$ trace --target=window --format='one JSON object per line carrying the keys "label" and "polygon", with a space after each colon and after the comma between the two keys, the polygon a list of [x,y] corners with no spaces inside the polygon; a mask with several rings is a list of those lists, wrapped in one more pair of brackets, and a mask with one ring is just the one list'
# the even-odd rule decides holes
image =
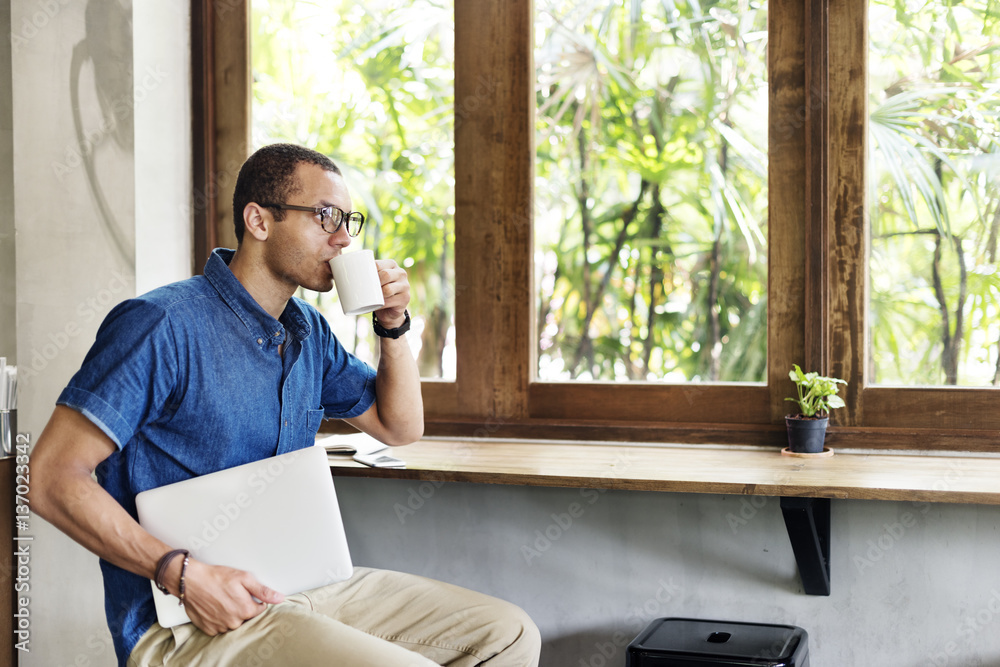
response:
{"label": "window", "polygon": [[921,3],[919,10],[899,12],[900,2],[875,0],[871,3],[869,68],[871,171],[869,211],[871,215],[870,380],[873,385],[904,385],[997,386],[1000,382],[1000,284],[996,275],[998,232],[1000,228],[1000,60],[994,44],[1000,30],[1000,11],[988,0],[971,0],[961,3]]}
{"label": "window", "polygon": [[[355,208],[364,212],[368,221],[355,243],[374,250],[377,257],[393,258],[408,270],[413,302],[413,329],[408,338],[424,378],[455,378],[453,283],[454,279],[453,8],[450,0],[382,3],[332,2],[313,3],[290,0],[252,0],[251,5],[252,109],[252,147],[278,142],[290,142],[309,146],[331,157],[343,171]],[[342,342],[360,358],[373,363],[378,346],[369,318],[344,318],[334,292],[323,294],[300,290],[300,295],[325,314]]]}
{"label": "window", "polygon": [[[846,379],[845,408],[835,412],[830,436],[838,446],[982,450],[994,448],[1000,420],[993,408],[997,395],[993,388],[883,386],[872,369],[869,293],[876,278],[868,259],[882,251],[868,233],[882,224],[870,209],[866,175],[878,173],[869,163],[868,0],[770,0],[767,5],[767,123],[755,136],[767,135],[767,210],[766,371],[757,382],[603,382],[546,377],[540,369],[538,294],[545,294],[546,259],[535,262],[534,236],[548,211],[538,211],[539,189],[563,175],[536,161],[536,110],[540,110],[534,63],[536,39],[544,44],[544,32],[536,32],[531,0],[465,0],[455,4],[455,163],[455,380],[423,383],[429,434],[708,442],[779,445],[784,437],[782,419],[792,387],[786,376],[793,363]],[[225,71],[249,72],[245,50],[218,42],[248,32],[246,7],[233,0],[196,16],[196,55],[208,56],[201,71],[218,83],[198,89],[214,103],[195,138],[213,134],[199,153],[206,162],[224,166],[250,128],[240,100],[249,100],[249,83],[238,95],[239,77],[224,77]],[[606,8],[646,6],[640,2],[607,2]],[[199,189],[206,192],[223,179],[205,179]],[[735,5],[741,18],[752,8],[749,1]],[[202,224],[204,235],[215,232],[207,213]],[[205,33],[218,40],[212,50],[203,46]]]}
{"label": "window", "polygon": [[767,147],[766,24],[766,3],[724,0],[702,10],[697,3],[628,2],[539,0],[536,4],[537,131],[535,197],[535,272],[538,295],[538,378],[547,381],[572,379],[629,381],[767,381]]}

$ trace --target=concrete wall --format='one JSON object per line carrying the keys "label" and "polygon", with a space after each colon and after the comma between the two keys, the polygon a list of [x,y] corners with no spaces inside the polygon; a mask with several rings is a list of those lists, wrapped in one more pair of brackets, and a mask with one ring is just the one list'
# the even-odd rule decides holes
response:
{"label": "concrete wall", "polygon": [[[11,52],[9,40],[4,39],[0,48],[0,131],[0,356],[7,358],[10,363],[16,363],[16,258],[14,225],[12,99],[8,93],[11,89]],[[6,36],[10,34],[10,4],[3,1],[0,5],[0,34]]]}
{"label": "concrete wall", "polygon": [[[933,665],[1000,665],[1000,573],[994,564],[999,541],[1000,508],[865,501],[834,501],[832,513],[832,596],[804,596],[777,499],[518,487],[345,478],[336,481],[353,555],[358,564],[413,571],[505,597],[521,605],[536,619],[545,642],[541,664],[549,667],[624,666],[625,645],[653,618],[671,616],[801,625],[809,632],[813,667],[923,667]],[[942,482],[963,472],[942,470]]]}
{"label": "concrete wall", "polygon": [[[624,645],[653,617],[678,616],[799,624],[809,631],[814,667],[970,665],[1000,665],[1000,568],[996,568],[1000,508],[881,502],[833,502],[833,596],[822,598],[801,595],[794,561],[775,499],[342,479],[337,484],[357,564],[401,569],[448,580],[512,600],[530,611],[546,639],[542,664],[551,667],[624,665]],[[116,0],[18,0],[0,10],[0,29],[15,36],[9,61],[0,53],[0,278],[5,292],[16,287],[16,329],[9,323],[13,302],[0,297],[0,354],[16,355],[25,376],[21,397],[21,430],[37,438],[63,385],[79,365],[102,316],[116,302],[150,286],[185,275],[190,254],[187,0],[127,3]],[[41,667],[114,665],[110,636],[104,622],[98,560],[37,518],[31,516],[30,647],[20,664]],[[75,129],[71,95],[73,52],[80,56],[78,105],[83,147]],[[16,262],[10,261],[11,235],[16,230]],[[962,471],[942,471],[942,483]],[[94,154],[92,169],[82,158]]]}
{"label": "concrete wall", "polygon": [[[21,0],[5,3],[0,18],[11,45],[0,58],[0,274],[5,295],[0,298],[0,354],[16,357],[19,369],[19,430],[35,440],[48,419],[59,392],[79,366],[101,320],[113,305],[143,289],[190,275],[190,102],[189,3],[185,0],[131,3],[127,0]],[[26,665],[113,664],[113,652],[103,616],[103,592],[96,558],[34,515],[23,534],[31,537],[29,610],[31,637],[21,662]],[[16,307],[7,304],[7,292],[16,295]]]}
{"label": "concrete wall", "polygon": [[[132,101],[130,9],[114,3],[11,2],[13,131],[14,141],[14,218],[17,242],[17,339],[19,382],[19,430],[36,439],[51,412],[56,396],[79,365],[102,317],[114,303],[134,294],[134,159]],[[30,535],[30,587],[27,592],[31,634],[22,665],[60,664],[93,630],[103,596],[96,559],[38,518],[33,516],[24,535]],[[98,34],[98,25],[105,22],[118,28],[114,36]]]}

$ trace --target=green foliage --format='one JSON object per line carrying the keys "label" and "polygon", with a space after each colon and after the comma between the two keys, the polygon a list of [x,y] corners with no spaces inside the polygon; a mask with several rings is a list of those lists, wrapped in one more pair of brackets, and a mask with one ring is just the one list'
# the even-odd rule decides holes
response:
{"label": "green foliage", "polygon": [[[535,273],[539,379],[765,382],[767,365],[767,5],[760,0],[536,0]],[[877,383],[916,385],[997,383],[1000,333],[1000,281],[996,272],[1000,214],[1000,5],[994,0],[871,0],[869,161],[871,240],[869,379]],[[454,119],[466,108],[490,102],[492,81],[475,100],[454,100],[452,0],[359,3],[342,0],[253,0],[254,144],[282,140],[308,144],[332,156],[344,170],[357,207],[371,219],[360,242],[407,267],[414,292],[414,332],[420,334],[420,369],[425,377],[453,376],[454,267]],[[363,323],[340,336],[362,356],[372,356],[375,344]],[[330,313],[335,324],[343,319],[330,295],[305,295]]]}
{"label": "green foliage", "polygon": [[[369,216],[361,238],[356,240],[383,258],[392,258],[407,269],[412,290],[414,326],[420,345],[418,360],[424,377],[454,377],[444,353],[454,322],[454,166],[453,7],[450,0],[422,0],[415,2],[359,3],[342,0],[256,0],[252,3],[253,139],[255,146],[282,140],[304,144],[331,156],[342,169],[354,200],[354,207]],[[367,322],[346,321],[333,295],[301,294],[329,315],[341,339],[363,358],[373,360],[377,343]]]}
{"label": "green foliage", "polygon": [[877,384],[981,386],[998,383],[1000,322],[997,317],[1000,294],[995,279],[998,230],[1000,223],[1000,7],[994,0],[975,0],[961,3],[879,0],[871,3],[869,206],[871,221],[870,381]]}
{"label": "green foliage", "polygon": [[[634,0],[538,1],[539,66],[536,217],[539,299],[539,375],[544,379],[711,381],[764,381],[766,369],[766,209],[767,191],[765,79],[766,9],[763,3],[725,0],[681,3]],[[1000,294],[995,281],[1000,217],[1000,7],[993,1],[872,0],[869,149],[871,235],[870,368],[874,382],[910,385],[1000,383]]]}
{"label": "green foliage", "polygon": [[539,72],[536,175],[536,251],[539,279],[539,375],[541,379],[763,381],[766,373],[766,236],[767,190],[766,136],[758,130],[766,123],[766,12],[761,4],[737,0],[686,2],[584,0],[538,2],[536,28],[541,40],[535,57]]}
{"label": "green foliage", "polygon": [[838,390],[837,384],[848,384],[843,380],[836,378],[821,376],[817,372],[804,373],[798,365],[794,364],[793,369],[789,374],[790,379],[796,384],[797,398],[788,398],[784,400],[795,402],[799,408],[799,414],[806,417],[823,416],[828,415],[829,410],[844,407],[845,403],[837,394]]}

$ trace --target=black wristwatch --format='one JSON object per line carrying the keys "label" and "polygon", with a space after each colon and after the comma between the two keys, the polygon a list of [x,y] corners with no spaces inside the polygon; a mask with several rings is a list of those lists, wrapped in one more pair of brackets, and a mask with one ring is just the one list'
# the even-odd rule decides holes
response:
{"label": "black wristwatch", "polygon": [[374,312],[373,314],[373,328],[376,335],[387,338],[397,339],[409,330],[411,323],[410,316],[407,310],[403,310],[405,318],[403,323],[398,327],[391,329],[387,329],[380,324]]}

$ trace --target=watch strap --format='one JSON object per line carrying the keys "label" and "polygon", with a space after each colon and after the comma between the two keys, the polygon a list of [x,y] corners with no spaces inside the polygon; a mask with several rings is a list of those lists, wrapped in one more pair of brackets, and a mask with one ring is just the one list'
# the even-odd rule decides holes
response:
{"label": "watch strap", "polygon": [[397,339],[408,331],[411,325],[411,319],[408,310],[404,310],[404,322],[399,326],[392,329],[387,329],[379,323],[377,315],[373,312],[373,330],[376,335],[386,338]]}

